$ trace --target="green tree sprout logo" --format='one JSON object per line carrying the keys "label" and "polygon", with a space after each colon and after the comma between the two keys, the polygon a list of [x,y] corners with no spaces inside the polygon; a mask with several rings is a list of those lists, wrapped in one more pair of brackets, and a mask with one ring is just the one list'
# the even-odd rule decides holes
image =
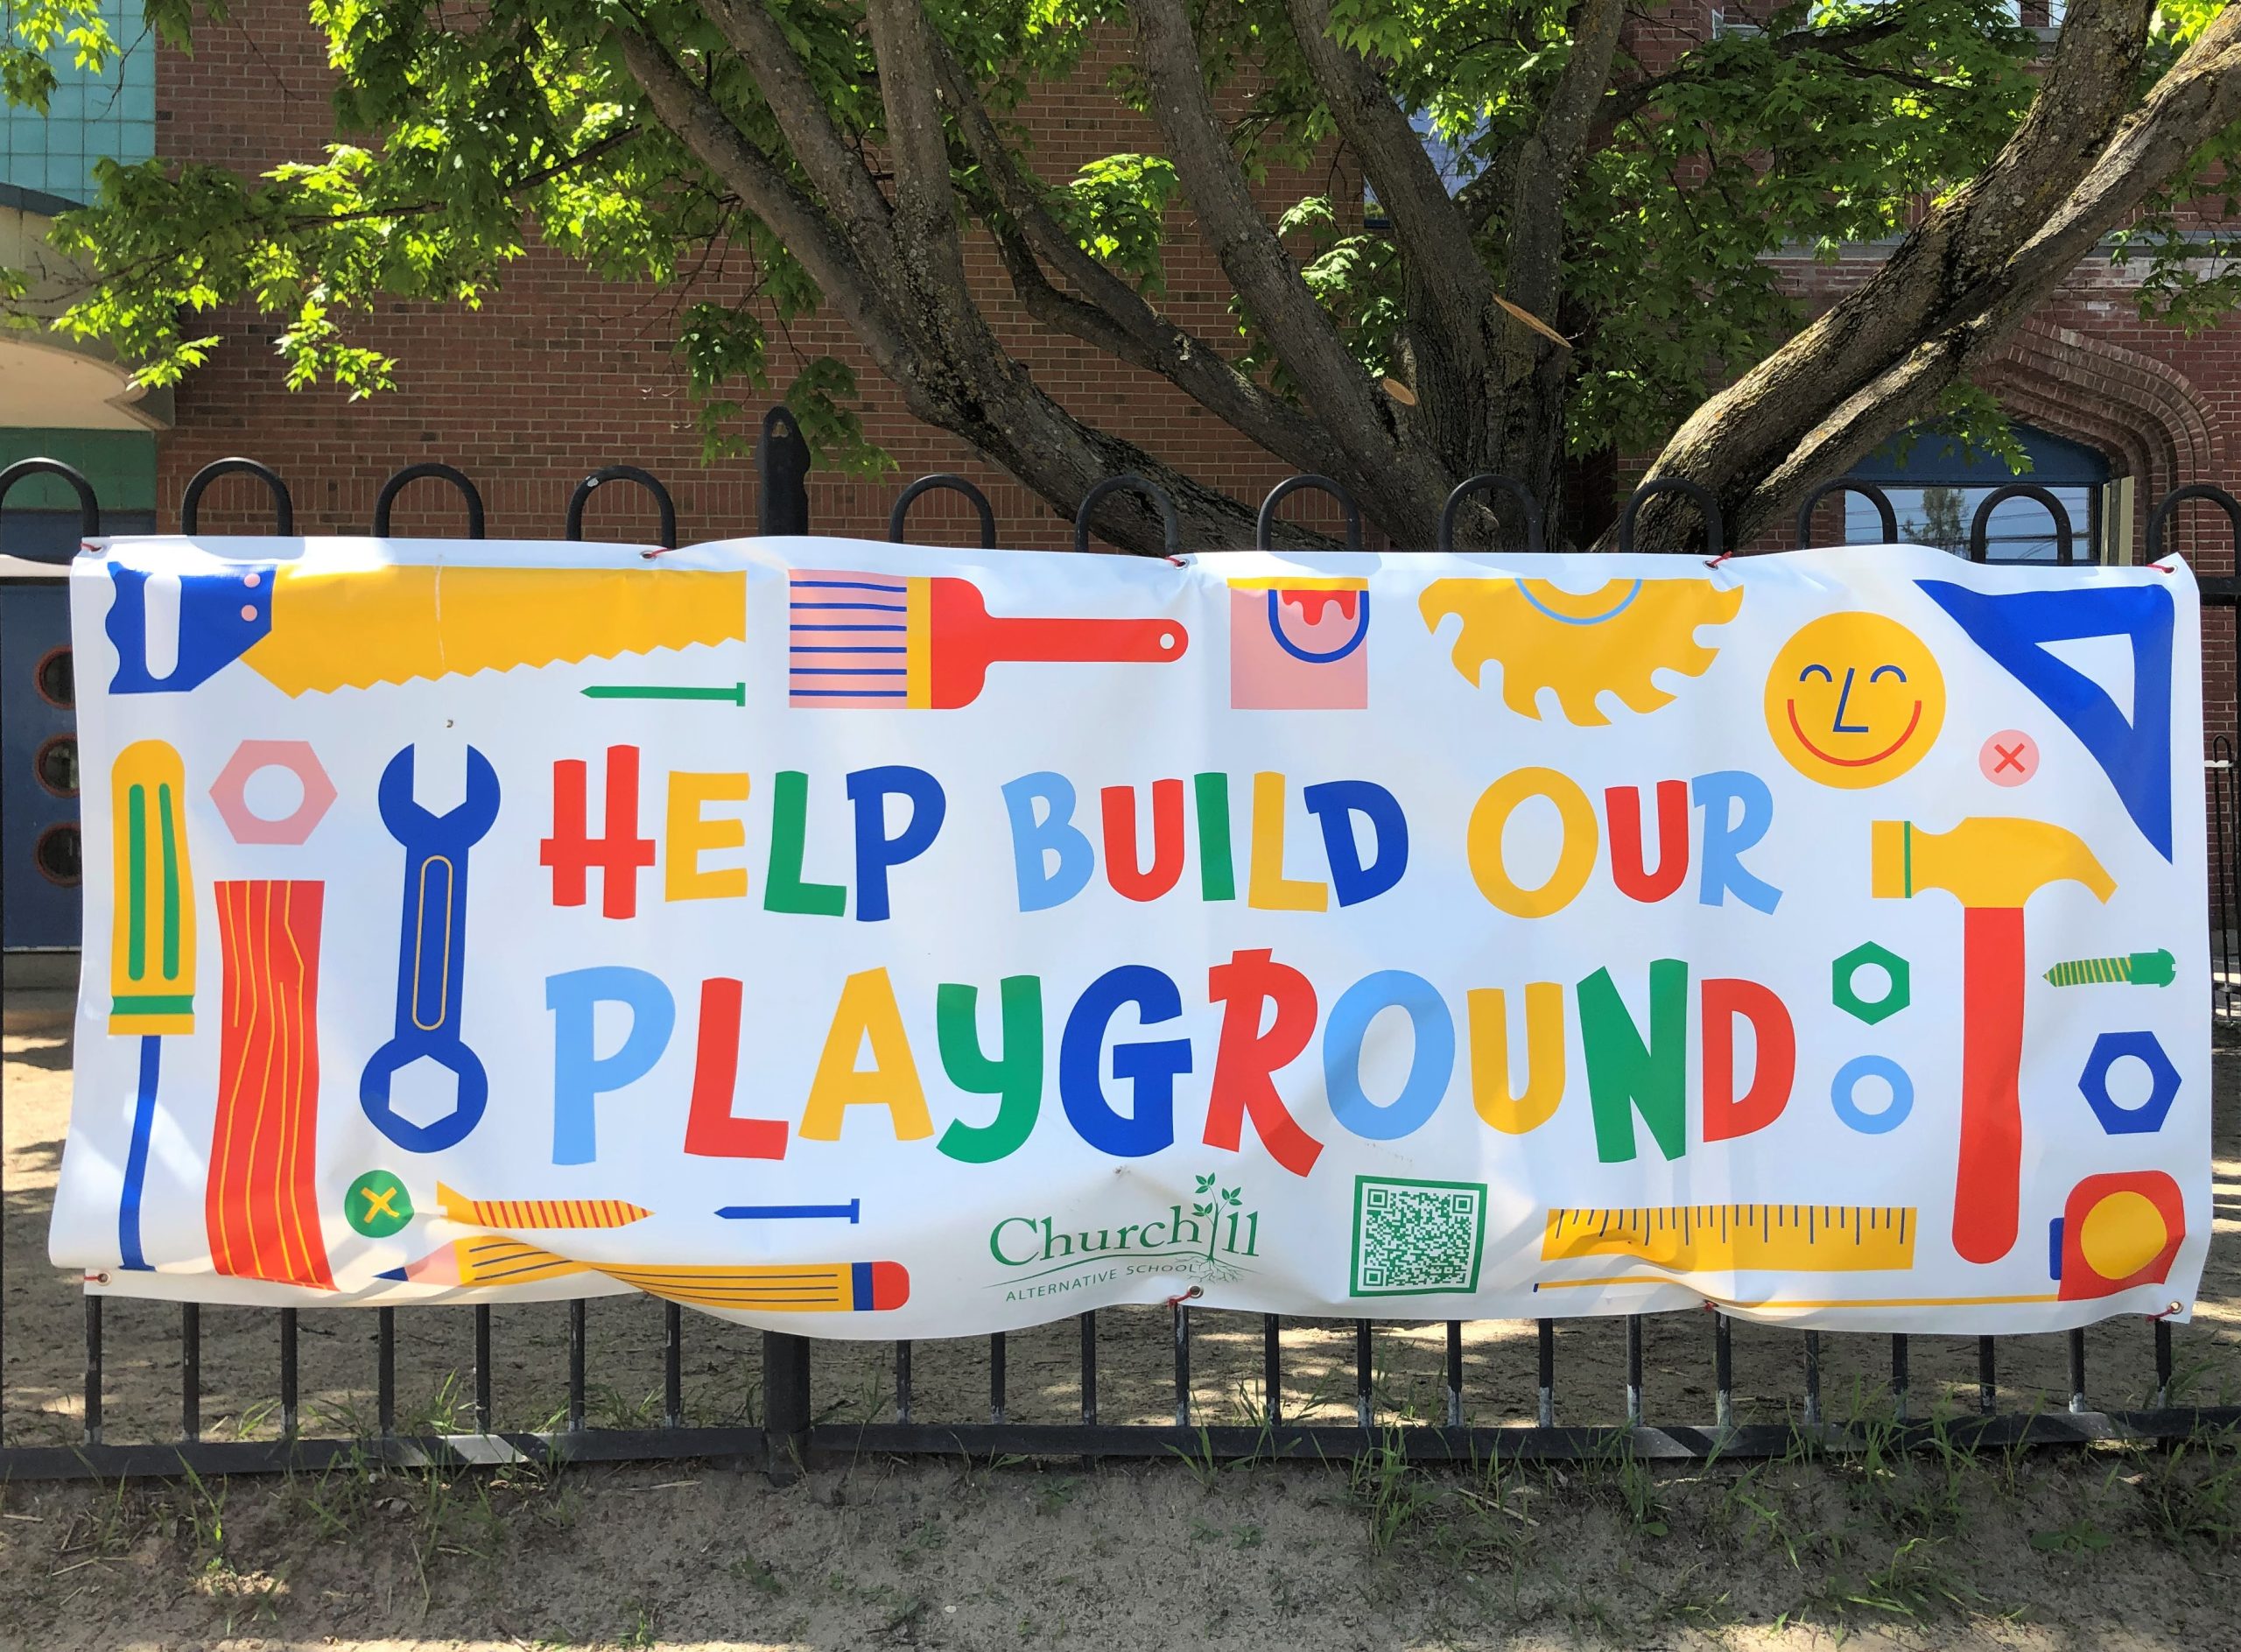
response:
{"label": "green tree sprout logo", "polygon": [[1223,1281],[1233,1280],[1242,1274],[1240,1269],[1215,1255],[1225,1224],[1223,1218],[1229,1215],[1233,1234],[1236,1215],[1242,1211],[1242,1186],[1217,1187],[1218,1174],[1211,1173],[1195,1177],[1194,1200],[1190,1209],[1193,1217],[1205,1219],[1207,1230],[1205,1256],[1211,1270]]}

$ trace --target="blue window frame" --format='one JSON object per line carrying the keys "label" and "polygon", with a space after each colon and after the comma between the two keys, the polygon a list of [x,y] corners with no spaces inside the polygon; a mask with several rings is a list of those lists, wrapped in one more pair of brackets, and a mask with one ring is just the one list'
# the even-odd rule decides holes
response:
{"label": "blue window frame", "polygon": [[[69,204],[84,204],[94,199],[93,167],[103,156],[134,165],[155,154],[155,45],[137,0],[101,0],[100,11],[122,51],[102,73],[95,75],[75,66],[71,47],[58,43],[48,53],[58,80],[46,115],[0,103],[0,183]],[[14,10],[0,0],[0,26],[13,28]]]}
{"label": "blue window frame", "polygon": [[[2108,459],[2098,451],[2034,426],[2018,424],[2012,427],[2033,466],[2019,477],[1997,456],[1966,450],[1952,439],[1929,431],[1893,439],[1853,468],[1850,479],[1873,483],[1890,496],[1904,541],[1935,545],[1965,557],[1970,526],[1985,499],[1998,488],[2020,481],[2045,488],[2062,502],[2070,518],[2072,538],[2068,560],[2080,563],[2102,561],[2106,549],[2102,498],[2112,475]],[[2054,563],[2063,559],[2053,522],[2043,504],[2031,499],[2011,499],[1996,507],[1987,527],[1987,561]],[[1845,495],[1845,542],[1874,543],[1882,538],[1877,516],[1870,501]]]}

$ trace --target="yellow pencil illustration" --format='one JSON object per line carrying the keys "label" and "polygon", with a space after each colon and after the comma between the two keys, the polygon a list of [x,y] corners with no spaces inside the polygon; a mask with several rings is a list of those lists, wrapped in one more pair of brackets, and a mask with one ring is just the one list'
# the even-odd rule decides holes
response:
{"label": "yellow pencil illustration", "polygon": [[381,1277],[446,1287],[491,1287],[527,1284],[584,1272],[595,1272],[657,1297],[691,1305],[768,1311],[877,1311],[900,1307],[909,1297],[909,1275],[903,1265],[893,1262],[786,1264],[695,1265],[578,1262],[511,1239],[478,1237],[452,1242]]}
{"label": "yellow pencil illustration", "polygon": [[437,1201],[443,1217],[463,1225],[504,1229],[612,1229],[628,1226],[653,1215],[650,1209],[621,1200],[607,1199],[523,1199],[473,1200],[439,1181],[436,1190]]}
{"label": "yellow pencil illustration", "polygon": [[514,1240],[488,1235],[452,1241],[397,1269],[385,1271],[380,1277],[439,1286],[494,1286],[526,1284],[591,1270],[587,1266]]}

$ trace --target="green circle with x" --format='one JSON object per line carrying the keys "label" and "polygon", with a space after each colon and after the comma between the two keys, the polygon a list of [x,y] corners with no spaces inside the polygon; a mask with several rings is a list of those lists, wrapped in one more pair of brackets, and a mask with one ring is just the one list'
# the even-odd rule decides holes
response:
{"label": "green circle with x", "polygon": [[346,1219],[352,1229],[371,1239],[383,1239],[393,1235],[406,1227],[413,1214],[411,1201],[402,1180],[387,1170],[373,1170],[360,1176],[351,1185],[346,1195]]}

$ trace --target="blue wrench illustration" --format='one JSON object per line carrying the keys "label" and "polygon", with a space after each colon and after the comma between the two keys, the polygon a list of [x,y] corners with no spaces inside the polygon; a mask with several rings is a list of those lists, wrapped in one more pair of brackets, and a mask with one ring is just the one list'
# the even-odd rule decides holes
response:
{"label": "blue wrench illustration", "polygon": [[[383,824],[405,849],[394,1036],[370,1058],[360,1079],[361,1106],[388,1140],[406,1151],[428,1154],[454,1146],[475,1128],[488,1105],[488,1079],[482,1063],[459,1037],[466,948],[467,851],[488,832],[500,807],[500,785],[494,768],[480,750],[467,748],[465,800],[444,815],[434,815],[413,801],[414,748],[407,745],[390,761],[378,784],[378,807]],[[397,1114],[390,1104],[391,1080],[397,1071],[425,1055],[455,1076],[458,1100],[453,1113],[425,1127]]]}

